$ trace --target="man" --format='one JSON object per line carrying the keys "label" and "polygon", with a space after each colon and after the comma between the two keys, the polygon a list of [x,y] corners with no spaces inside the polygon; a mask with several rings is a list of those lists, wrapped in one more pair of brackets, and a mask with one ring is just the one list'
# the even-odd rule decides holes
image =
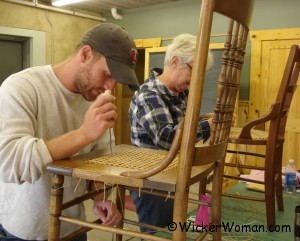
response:
{"label": "man", "polygon": [[[150,76],[134,95],[131,102],[129,113],[131,129],[131,140],[132,144],[142,147],[169,150],[173,140],[178,125],[184,117],[186,109],[188,92],[188,87],[190,83],[193,65],[193,61],[196,44],[196,37],[189,34],[181,34],[174,38],[171,44],[167,47],[163,72],[155,68],[156,74],[151,73]],[[163,227],[167,226],[172,220],[173,210],[173,200],[157,197],[147,194],[140,195],[136,192],[131,192],[136,208],[140,222]],[[210,134],[210,125],[213,119],[209,118],[206,120],[200,120],[198,125],[197,136],[198,141],[202,139],[206,140]],[[213,63],[213,59],[211,53],[209,53],[207,64],[207,69],[211,67]],[[145,232],[151,232],[151,230],[146,228],[140,228]]]}
{"label": "man", "polygon": [[[5,80],[0,89],[0,240],[47,240],[47,231],[49,215],[49,201],[52,175],[45,172],[45,165],[53,161],[107,147],[110,141],[108,129],[114,126],[117,116],[114,96],[100,94],[113,89],[117,81],[134,89],[138,87],[138,83],[134,70],[137,59],[137,51],[133,40],[123,28],[111,23],[102,23],[91,28],[84,36],[72,55],[60,64],[49,66],[33,67],[12,75]],[[115,205],[99,196],[94,199],[93,211],[106,225],[117,225],[121,219],[121,215]],[[86,192],[86,183],[77,180],[66,176],[64,187],[65,202]],[[65,210],[68,215],[75,217],[84,217],[84,208],[82,204]],[[63,223],[61,230],[61,237],[65,236],[75,230],[77,226]],[[85,235],[75,241],[83,241],[87,239]]]}

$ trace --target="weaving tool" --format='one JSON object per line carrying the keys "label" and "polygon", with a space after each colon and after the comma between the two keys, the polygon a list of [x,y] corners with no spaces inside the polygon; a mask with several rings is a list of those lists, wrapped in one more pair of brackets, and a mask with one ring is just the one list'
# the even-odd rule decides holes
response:
{"label": "weaving tool", "polygon": [[[109,140],[110,147],[110,151],[112,154],[112,141],[111,134],[112,136],[111,132],[111,128],[109,128],[109,134],[110,142]],[[104,95],[111,95],[111,90],[105,90]]]}

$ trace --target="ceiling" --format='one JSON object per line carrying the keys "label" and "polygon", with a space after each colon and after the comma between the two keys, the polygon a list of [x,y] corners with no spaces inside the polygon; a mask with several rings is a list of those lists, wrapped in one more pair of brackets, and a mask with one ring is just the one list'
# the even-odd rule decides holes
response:
{"label": "ceiling", "polygon": [[[84,1],[72,4],[64,8],[70,9],[76,11],[80,10],[97,13],[98,14],[102,14],[106,13],[111,12],[111,8],[115,8],[119,11],[133,9],[137,8],[142,7],[150,6],[158,4],[173,2],[180,1],[178,0],[84,0]],[[37,2],[40,4],[44,4],[51,5],[51,0],[32,0]]]}

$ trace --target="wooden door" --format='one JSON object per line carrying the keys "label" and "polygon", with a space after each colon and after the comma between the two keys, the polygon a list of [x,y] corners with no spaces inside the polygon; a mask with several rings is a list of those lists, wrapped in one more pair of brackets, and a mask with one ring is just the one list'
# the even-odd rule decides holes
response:
{"label": "wooden door", "polygon": [[[250,96],[249,119],[251,120],[263,115],[269,111],[271,103],[275,101],[278,90],[283,73],[291,44],[296,44],[300,45],[300,28],[294,29],[282,29],[270,30],[252,31],[250,35],[251,39],[251,61],[250,84]],[[283,166],[287,165],[288,159],[294,159],[298,169],[300,169],[300,93],[299,87],[294,96],[288,116],[288,119],[286,129],[286,138],[284,146],[283,161]],[[252,162],[258,160],[249,160]]]}

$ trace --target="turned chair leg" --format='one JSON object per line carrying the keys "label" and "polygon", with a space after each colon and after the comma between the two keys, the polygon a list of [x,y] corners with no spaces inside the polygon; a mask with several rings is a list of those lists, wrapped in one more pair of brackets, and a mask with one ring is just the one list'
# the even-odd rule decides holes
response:
{"label": "turned chair leg", "polygon": [[[221,223],[221,216],[222,196],[222,186],[223,180],[224,166],[225,160],[221,160],[218,164],[214,171],[213,182],[212,194],[211,199],[211,206],[212,204],[211,211],[211,220],[212,224],[216,225],[216,229],[213,231],[212,236],[214,241],[220,241],[222,236]],[[223,158],[225,159],[225,155]]]}
{"label": "turned chair leg", "polygon": [[59,218],[61,214],[62,210],[63,194],[63,190],[64,176],[56,174],[55,173],[52,179],[52,184],[50,200],[50,214],[48,232],[48,241],[58,241],[61,239],[59,238],[60,232],[60,222]]}
{"label": "turned chair leg", "polygon": [[[125,206],[125,190],[124,186],[118,185],[117,186],[116,195],[116,199],[115,201],[119,211],[121,212],[122,216],[122,217],[124,220]],[[116,234],[116,241],[122,241],[122,234]],[[123,220],[122,220],[118,226],[118,228],[123,228],[124,224],[123,225]]]}
{"label": "turned chair leg", "polygon": [[276,194],[277,206],[278,210],[283,211],[284,211],[283,196],[282,177],[282,165],[283,147],[283,143],[277,147],[277,153],[275,157],[276,158],[275,163],[277,164],[276,167],[276,174],[278,175],[275,182],[275,190]]}
{"label": "turned chair leg", "polygon": [[267,168],[265,171],[265,180],[267,180],[266,184],[265,185],[265,200],[266,212],[267,222],[267,226],[270,227],[270,225],[275,225],[275,179],[273,175],[275,170],[275,166],[273,162],[273,158],[270,154],[270,156],[266,156],[266,164]]}

